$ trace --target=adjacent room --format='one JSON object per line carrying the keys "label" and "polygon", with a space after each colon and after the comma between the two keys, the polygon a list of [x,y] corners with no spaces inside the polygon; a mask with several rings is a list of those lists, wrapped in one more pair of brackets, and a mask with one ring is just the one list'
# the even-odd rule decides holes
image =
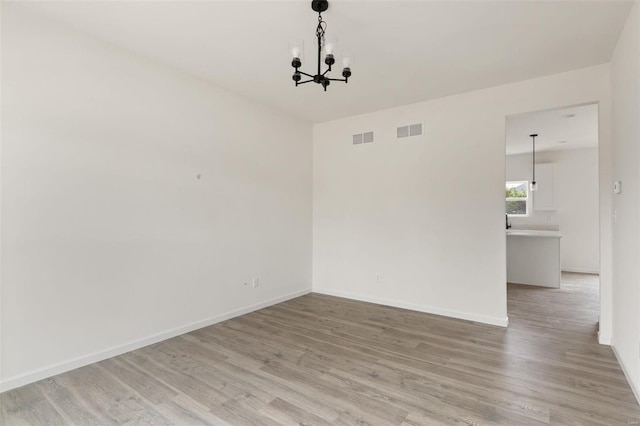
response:
{"label": "adjacent room", "polygon": [[7,425],[171,424],[176,425],[374,424],[378,425],[505,424],[640,425],[640,0],[566,1],[343,1],[53,1],[3,1],[0,5],[0,424]]}
{"label": "adjacent room", "polygon": [[[588,292],[591,297],[585,295],[568,297],[582,300],[583,309],[592,311],[592,325],[596,324],[599,310],[599,259],[600,253],[599,232],[598,104],[591,104],[520,114],[506,118],[506,183],[507,283],[538,287],[538,296],[548,298],[539,310],[546,314],[547,308],[562,300],[561,293],[569,291]],[[573,287],[567,283],[577,279],[581,284]],[[513,292],[527,288],[513,287]],[[567,321],[576,313],[571,312]]]}

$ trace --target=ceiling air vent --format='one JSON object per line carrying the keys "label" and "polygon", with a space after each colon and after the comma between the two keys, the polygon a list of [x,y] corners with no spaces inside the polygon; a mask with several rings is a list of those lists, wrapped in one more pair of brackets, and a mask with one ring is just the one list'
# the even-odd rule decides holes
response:
{"label": "ceiling air vent", "polygon": [[413,124],[402,126],[397,127],[397,139],[411,137],[415,136],[419,136],[423,134],[423,130],[422,123]]}
{"label": "ceiling air vent", "polygon": [[372,131],[368,131],[370,132],[366,132],[357,134],[353,134],[353,145],[356,145],[364,143],[370,143],[374,142],[374,132]]}

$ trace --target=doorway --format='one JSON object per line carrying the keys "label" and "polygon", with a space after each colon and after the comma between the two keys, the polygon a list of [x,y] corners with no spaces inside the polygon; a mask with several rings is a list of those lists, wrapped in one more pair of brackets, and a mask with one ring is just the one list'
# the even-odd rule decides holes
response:
{"label": "doorway", "polygon": [[563,320],[562,310],[564,305],[567,317],[580,318],[596,333],[599,310],[600,242],[599,193],[598,104],[588,104],[506,116],[506,155],[505,214],[507,233],[507,309],[510,320],[517,320],[526,304],[528,314],[538,322],[544,317],[553,324]]}

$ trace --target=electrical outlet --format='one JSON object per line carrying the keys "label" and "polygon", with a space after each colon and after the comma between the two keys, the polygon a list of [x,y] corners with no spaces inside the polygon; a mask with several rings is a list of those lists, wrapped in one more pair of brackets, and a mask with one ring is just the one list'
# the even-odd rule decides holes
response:
{"label": "electrical outlet", "polygon": [[259,287],[260,283],[260,281],[259,277],[254,277],[252,281],[253,288],[255,288]]}

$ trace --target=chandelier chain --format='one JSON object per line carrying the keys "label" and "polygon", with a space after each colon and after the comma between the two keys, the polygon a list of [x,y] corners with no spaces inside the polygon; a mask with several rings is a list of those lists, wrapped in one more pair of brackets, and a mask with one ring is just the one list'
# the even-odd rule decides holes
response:
{"label": "chandelier chain", "polygon": [[317,36],[320,41],[321,39],[321,46],[324,47],[325,43],[325,35],[327,24],[327,22],[323,20],[321,13],[319,13],[318,16],[318,25],[316,31],[316,38]]}

